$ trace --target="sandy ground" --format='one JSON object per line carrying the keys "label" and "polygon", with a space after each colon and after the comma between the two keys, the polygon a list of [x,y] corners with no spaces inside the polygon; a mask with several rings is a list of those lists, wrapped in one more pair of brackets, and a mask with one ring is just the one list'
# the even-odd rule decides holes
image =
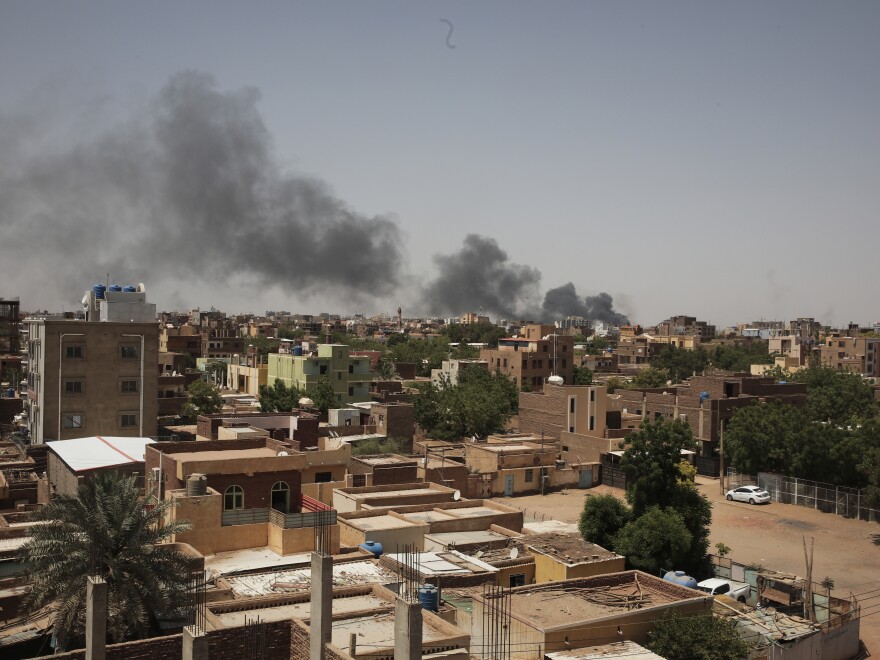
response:
{"label": "sandy ground", "polygon": [[[875,656],[880,656],[880,524],[847,519],[798,506],[775,503],[759,506],[725,501],[717,480],[698,478],[698,487],[713,503],[713,521],[710,540],[712,549],[717,542],[723,542],[731,548],[730,559],[745,564],[760,564],[770,569],[804,575],[806,571],[802,538],[815,541],[813,575],[817,582],[827,576],[834,580],[836,596],[846,597],[851,593],[856,595],[862,607],[861,637],[867,649]],[[623,490],[600,486],[587,491],[573,490],[550,494],[494,499],[525,510],[526,521],[552,519],[568,522],[577,522],[587,494],[612,493],[622,498]]]}

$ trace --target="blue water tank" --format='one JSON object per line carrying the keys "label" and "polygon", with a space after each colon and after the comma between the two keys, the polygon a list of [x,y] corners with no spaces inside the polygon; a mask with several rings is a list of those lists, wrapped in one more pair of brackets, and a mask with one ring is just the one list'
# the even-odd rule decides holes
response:
{"label": "blue water tank", "polygon": [[695,590],[697,586],[697,580],[688,575],[683,571],[677,570],[679,571],[668,571],[663,577],[664,580],[687,587]]}
{"label": "blue water tank", "polygon": [[708,392],[704,391],[700,393],[700,402],[702,403],[710,398],[710,394]]}
{"label": "blue water tank", "polygon": [[383,552],[383,547],[381,543],[372,541],[367,541],[359,546],[359,547],[373,554],[377,558],[381,556]]}
{"label": "blue water tank", "polygon": [[104,299],[104,295],[106,290],[106,286],[99,283],[92,286],[92,290],[94,294],[96,299]]}
{"label": "blue water tank", "polygon": [[293,349],[293,355],[296,356],[302,356],[303,354],[303,349],[301,345],[295,345]]}
{"label": "blue water tank", "polygon": [[114,292],[119,292],[123,291],[121,286],[117,284],[110,285],[109,290],[109,291]]}
{"label": "blue water tank", "polygon": [[5,396],[8,398],[14,398],[15,394],[15,389],[13,388],[8,388],[5,392]]}
{"label": "blue water tank", "polygon": [[787,381],[783,380],[781,382],[780,380],[778,384],[787,384]]}
{"label": "blue water tank", "polygon": [[123,287],[122,291],[128,293],[133,293],[137,291],[136,287],[132,285],[125,285],[127,286]]}
{"label": "blue water tank", "polygon": [[439,607],[439,591],[435,585],[425,585],[419,587],[418,595],[421,606],[426,610],[436,612]]}

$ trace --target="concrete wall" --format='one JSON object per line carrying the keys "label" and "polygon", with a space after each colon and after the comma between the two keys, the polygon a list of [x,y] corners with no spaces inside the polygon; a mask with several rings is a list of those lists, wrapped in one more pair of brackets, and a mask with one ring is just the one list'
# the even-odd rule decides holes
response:
{"label": "concrete wall", "polygon": [[604,559],[568,566],[558,559],[542,553],[532,550],[535,562],[535,583],[541,583],[588,577],[623,571],[625,567],[625,558],[619,557]]}

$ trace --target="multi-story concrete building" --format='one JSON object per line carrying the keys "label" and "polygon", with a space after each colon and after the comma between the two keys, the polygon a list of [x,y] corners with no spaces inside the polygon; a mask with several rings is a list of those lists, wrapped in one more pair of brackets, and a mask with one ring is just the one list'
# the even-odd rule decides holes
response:
{"label": "multi-story concrete building", "polygon": [[147,304],[144,291],[105,290],[97,285],[83,300],[87,320],[48,318],[27,318],[29,357],[27,423],[32,443],[100,435],[149,437],[157,434],[158,350],[158,328],[154,305]]}
{"label": "multi-story concrete building", "polygon": [[607,391],[604,385],[579,386],[573,385],[556,385],[548,384],[541,393],[520,393],[519,402],[519,428],[520,432],[559,440],[562,432],[600,436],[604,436],[606,427]]}
{"label": "multi-story concrete building", "polygon": [[488,362],[484,360],[464,359],[452,359],[442,361],[440,369],[431,369],[431,378],[432,382],[438,385],[445,380],[451,385],[457,385],[459,381],[459,374],[468,369],[475,368],[488,369]]}
{"label": "multi-story concrete building", "polygon": [[694,317],[681,315],[672,317],[657,325],[658,334],[666,336],[675,335],[687,335],[698,336],[703,342],[714,338],[716,329],[714,325],[710,325],[704,321],[699,321]]}
{"label": "multi-story concrete building", "polygon": [[371,379],[369,357],[350,357],[348,346],[336,344],[320,344],[316,355],[272,354],[268,355],[268,376],[267,383],[270,387],[279,380],[289,387],[297,387],[308,391],[314,388],[324,377],[330,382],[336,394],[337,404],[364,402],[370,400],[369,386]]}
{"label": "multi-story concrete building", "polygon": [[824,366],[840,370],[848,371],[870,377],[880,376],[880,339],[876,338],[843,336],[839,331],[826,335],[825,344],[818,347],[820,363]]}
{"label": "multi-story concrete building", "polygon": [[564,382],[569,384],[573,383],[574,360],[573,337],[559,334],[553,325],[526,325],[522,330],[523,336],[501,339],[497,348],[483,348],[480,352],[480,359],[488,362],[489,369],[502,373],[514,379],[518,386],[535,391],[543,390],[545,380],[553,375],[562,377]]}

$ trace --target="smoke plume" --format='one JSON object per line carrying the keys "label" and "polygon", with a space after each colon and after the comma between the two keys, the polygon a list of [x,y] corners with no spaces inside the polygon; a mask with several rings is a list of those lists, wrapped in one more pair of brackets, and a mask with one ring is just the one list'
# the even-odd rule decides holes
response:
{"label": "smoke plume", "polygon": [[613,298],[606,292],[580,299],[573,282],[546,291],[542,306],[535,305],[542,273],[536,268],[511,262],[507,254],[494,239],[472,234],[467,236],[461,249],[455,253],[433,257],[439,273],[422,291],[423,303],[435,314],[457,314],[476,311],[481,308],[487,313],[503,318],[552,322],[568,316],[579,316],[592,320],[618,325],[628,322],[627,317],[613,310]]}
{"label": "smoke plume", "polygon": [[422,294],[425,305],[435,314],[455,314],[482,309],[486,312],[508,318],[518,318],[536,295],[541,276],[539,271],[535,268],[510,262],[507,254],[494,239],[469,233],[465,238],[461,250],[451,255],[435,255],[434,260],[439,272],[438,277],[427,285]]}
{"label": "smoke plume", "polygon": [[285,174],[273,158],[271,138],[257,109],[259,94],[255,89],[220,91],[211,75],[185,71],[172,77],[144,114],[63,147],[55,147],[42,137],[40,128],[20,117],[0,114],[0,145],[5,151],[0,170],[0,255],[7,266],[27,260],[52,266],[64,293],[75,296],[106,271],[129,281],[184,280],[226,284],[233,280],[308,292],[318,284],[344,298],[356,299],[358,290],[381,296],[394,290],[401,280],[401,230],[392,220],[379,216],[369,217],[353,212],[318,180]]}

